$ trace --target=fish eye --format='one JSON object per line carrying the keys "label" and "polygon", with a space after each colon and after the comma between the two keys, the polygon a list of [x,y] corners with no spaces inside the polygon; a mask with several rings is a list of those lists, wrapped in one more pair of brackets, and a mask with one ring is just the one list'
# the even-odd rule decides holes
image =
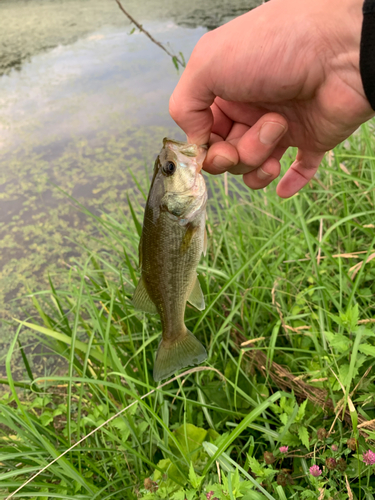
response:
{"label": "fish eye", "polygon": [[176,170],[176,166],[172,161],[168,161],[163,167],[163,171],[165,175],[169,176],[173,175]]}

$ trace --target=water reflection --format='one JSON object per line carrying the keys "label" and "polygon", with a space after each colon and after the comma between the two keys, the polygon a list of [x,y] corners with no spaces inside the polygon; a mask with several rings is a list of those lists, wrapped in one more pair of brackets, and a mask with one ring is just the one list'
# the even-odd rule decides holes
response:
{"label": "water reflection", "polygon": [[[152,44],[142,33],[136,32],[129,37],[127,31],[106,27],[67,46],[61,46],[33,57],[32,61],[25,63],[21,72],[13,72],[0,78],[0,109],[1,115],[0,126],[2,142],[20,144],[26,139],[38,143],[75,137],[80,134],[86,136],[100,130],[111,130],[115,133],[122,133],[117,121],[128,118],[135,128],[144,125],[155,124],[173,126],[168,114],[168,98],[178,80],[178,75],[170,60],[157,46]],[[182,50],[187,58],[195,43],[206,30],[202,28],[190,29],[178,27],[173,22],[165,23],[147,23],[147,28],[164,43],[173,42],[174,50]]]}
{"label": "water reflection", "polygon": [[[20,69],[24,61],[41,51],[48,50],[59,45],[68,45],[89,34],[105,26],[118,27],[124,28],[129,22],[120,11],[114,0],[1,0],[0,5],[0,75],[7,72],[13,68]],[[215,0],[190,0],[186,2],[182,0],[148,0],[140,2],[139,0],[124,0],[124,7],[138,20],[143,22],[156,21],[173,21],[179,25],[193,28],[200,27],[212,29],[249,10],[261,2],[254,0]]]}

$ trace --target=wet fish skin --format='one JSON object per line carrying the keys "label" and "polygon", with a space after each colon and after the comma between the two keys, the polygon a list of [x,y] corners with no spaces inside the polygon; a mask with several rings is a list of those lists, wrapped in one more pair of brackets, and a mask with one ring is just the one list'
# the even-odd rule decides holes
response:
{"label": "wet fish skin", "polygon": [[202,253],[205,249],[206,235],[205,229],[207,190],[203,176],[200,172],[207,150],[203,147],[170,140],[165,138],[163,142],[163,147],[155,163],[153,177],[145,209],[143,229],[139,249],[141,277],[133,297],[133,303],[136,308],[151,313],[159,313],[162,325],[162,338],[158,348],[153,373],[155,381],[165,379],[181,368],[203,362],[207,356],[205,348],[185,326],[184,317],[187,300],[200,310],[205,309],[204,298],[197,277],[196,269]]}

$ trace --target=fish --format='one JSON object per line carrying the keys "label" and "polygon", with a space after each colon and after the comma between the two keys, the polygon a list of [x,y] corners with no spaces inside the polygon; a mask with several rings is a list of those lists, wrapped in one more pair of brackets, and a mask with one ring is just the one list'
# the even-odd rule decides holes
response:
{"label": "fish", "polygon": [[207,238],[205,224],[206,218],[207,189],[201,170],[207,151],[207,147],[164,138],[162,149],[156,159],[150,188],[145,208],[142,232],[139,247],[139,263],[141,275],[132,299],[133,306],[137,309],[152,314],[159,314],[162,327],[162,335],[157,351],[153,371],[154,381],[164,380],[182,368],[202,363],[207,357],[206,349],[196,337],[186,328],[184,317],[187,301],[201,311],[206,307],[196,270],[202,253],[206,254]]}

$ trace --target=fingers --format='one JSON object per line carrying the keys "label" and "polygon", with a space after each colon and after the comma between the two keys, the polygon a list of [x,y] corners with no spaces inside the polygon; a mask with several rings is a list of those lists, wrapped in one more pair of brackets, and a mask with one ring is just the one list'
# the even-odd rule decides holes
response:
{"label": "fingers", "polygon": [[238,165],[239,161],[239,156],[236,147],[232,144],[228,142],[222,140],[217,140],[217,136],[213,136],[215,137],[210,139],[210,142],[215,141],[210,147],[207,154],[203,167],[205,171],[215,175],[223,173],[229,170],[232,173],[233,168]]}
{"label": "fingers", "polygon": [[292,196],[305,186],[312,178],[315,174],[325,153],[299,150],[296,159],[279,183],[276,190],[277,194],[282,198],[288,198]]}
{"label": "fingers", "polygon": [[[261,118],[238,142],[237,149],[242,165],[248,166],[247,172],[262,165],[272,154],[280,140],[287,130],[287,122],[282,116],[274,113],[268,113]],[[246,173],[242,169],[241,173]]]}
{"label": "fingers", "polygon": [[278,159],[273,157],[271,157],[266,160],[262,166],[253,171],[243,175],[243,180],[246,185],[250,188],[254,190],[261,189],[265,187],[271,183],[275,179],[279,176],[280,172],[280,163]]}
{"label": "fingers", "polygon": [[[272,154],[281,139],[287,130],[287,123],[284,117],[275,113],[266,113],[251,127],[242,123],[234,123],[225,140],[219,141],[215,133],[212,146],[209,149],[204,165],[204,169],[209,172],[215,174],[221,173],[227,170],[234,174],[247,174],[264,164]],[[271,171],[272,179],[276,169],[272,166]],[[214,130],[218,128],[215,121]],[[286,150],[284,148],[281,154]]]}

